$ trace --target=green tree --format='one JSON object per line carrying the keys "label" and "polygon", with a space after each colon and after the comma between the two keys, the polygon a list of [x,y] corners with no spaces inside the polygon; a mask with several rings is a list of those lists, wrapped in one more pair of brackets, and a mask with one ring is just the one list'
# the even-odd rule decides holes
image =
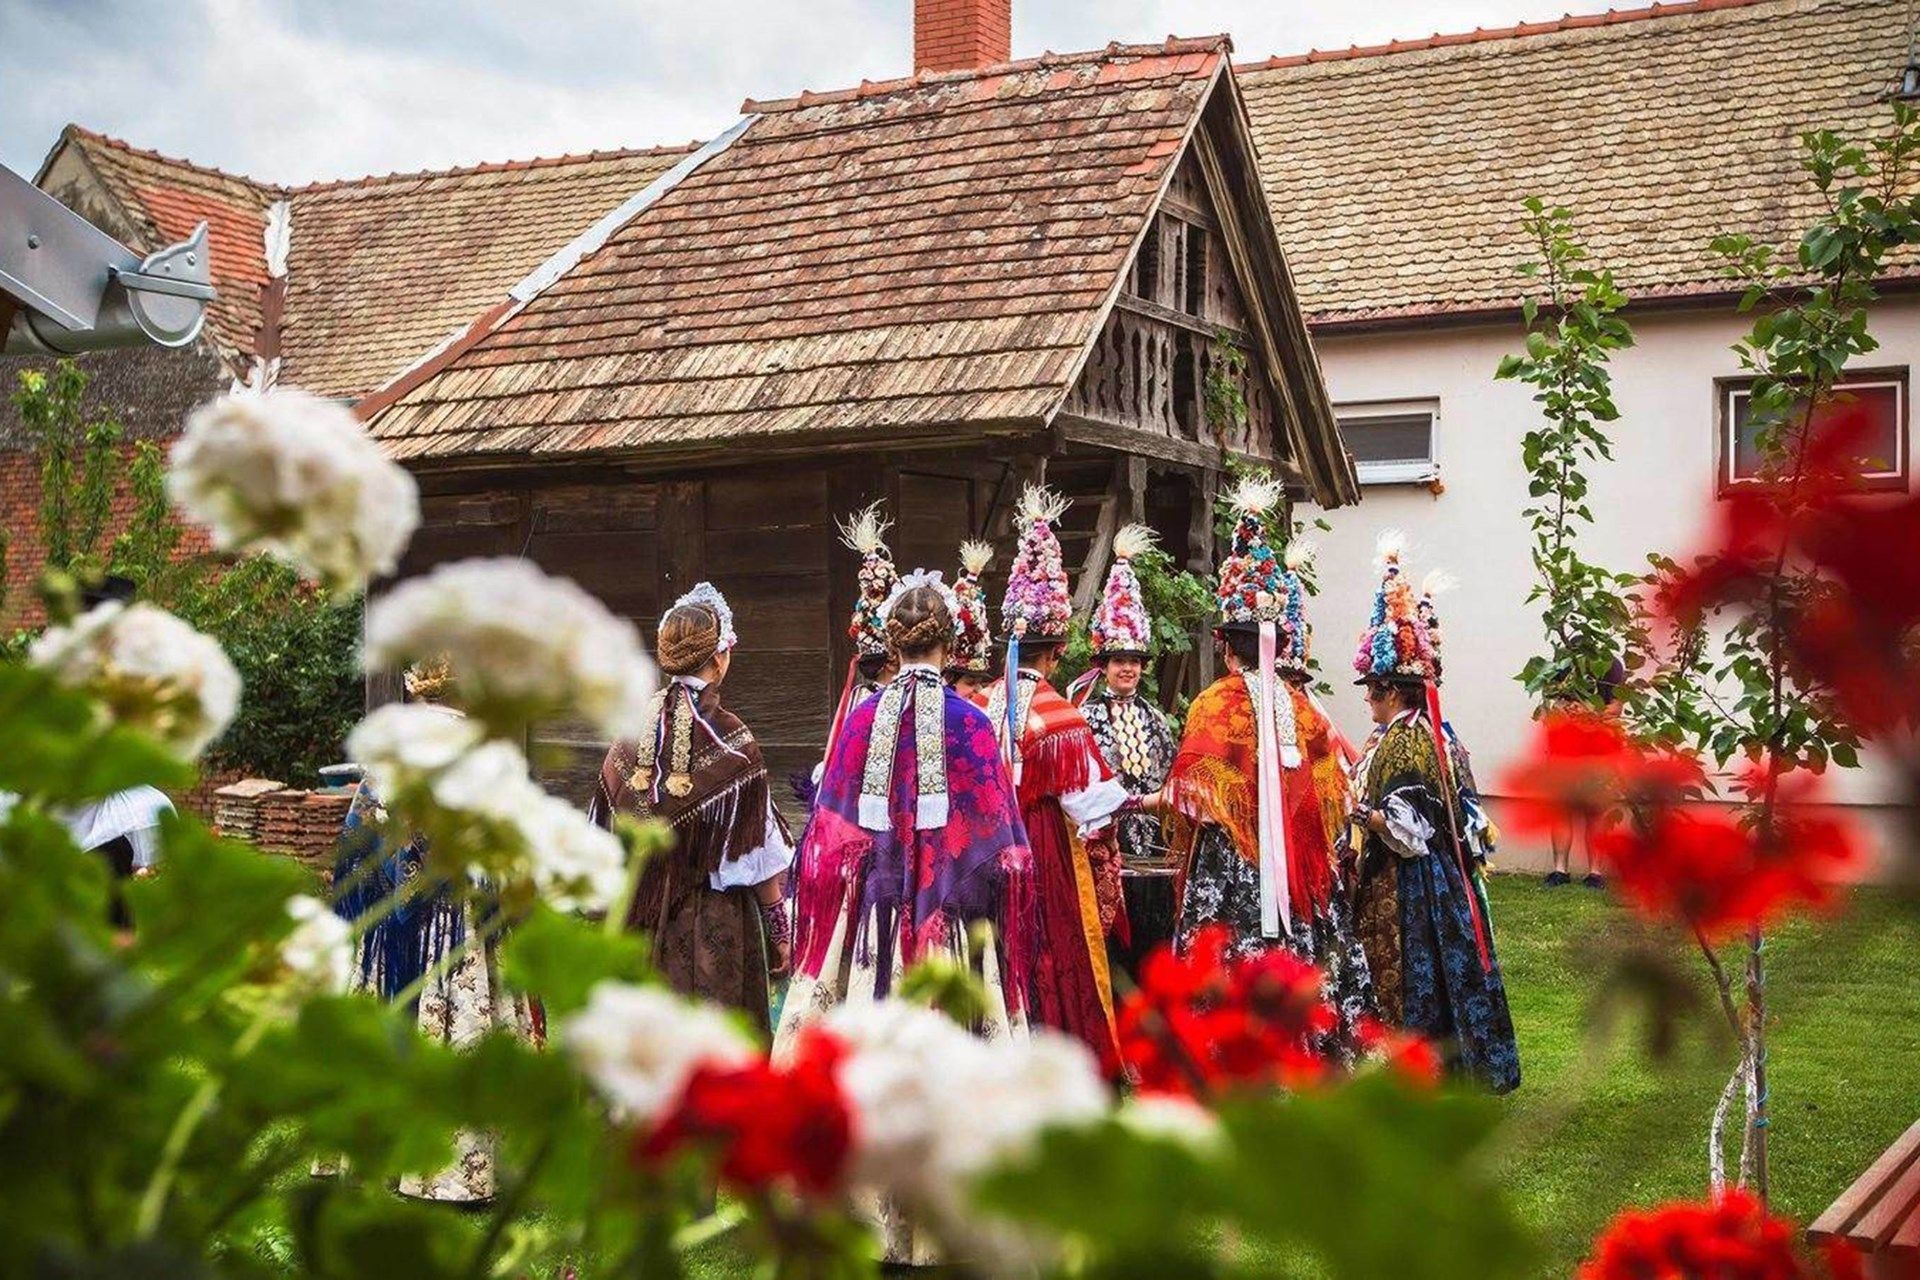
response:
{"label": "green tree", "polygon": [[[1746,286],[1740,309],[1758,312],[1750,332],[1732,348],[1753,380],[1750,414],[1761,464],[1755,494],[1771,510],[1762,587],[1757,594],[1709,604],[1681,634],[1663,692],[1640,711],[1641,723],[1660,736],[1693,744],[1723,765],[1737,756],[1762,766],[1744,776],[1738,800],[1763,838],[1778,830],[1780,779],[1790,772],[1858,764],[1859,735],[1840,713],[1828,689],[1789,661],[1790,639],[1807,607],[1833,589],[1816,568],[1796,561],[1790,551],[1825,499],[1810,482],[1810,454],[1849,363],[1878,349],[1868,327],[1877,281],[1894,251],[1920,242],[1920,196],[1909,194],[1920,149],[1920,113],[1896,102],[1890,130],[1867,140],[1852,140],[1825,130],[1803,135],[1803,166],[1824,208],[1790,253],[1740,233],[1718,237],[1711,246],[1728,260],[1728,275]],[[1711,1137],[1716,1182],[1720,1176],[1724,1122],[1736,1093],[1747,1099],[1738,1177],[1764,1197],[1769,1187],[1766,977],[1764,938],[1751,930],[1741,980],[1703,939],[1700,943],[1718,986],[1723,1010],[1741,1045],[1741,1060],[1722,1097]],[[1689,566],[1655,556],[1656,582],[1714,566],[1711,556]]]}
{"label": "green tree", "polygon": [[1538,197],[1525,200],[1523,225],[1541,257],[1519,269],[1542,292],[1522,298],[1525,351],[1502,357],[1495,377],[1531,385],[1545,421],[1522,437],[1522,462],[1528,474],[1529,505],[1522,511],[1532,539],[1531,557],[1536,578],[1526,602],[1540,604],[1546,649],[1528,659],[1517,677],[1540,706],[1562,701],[1597,708],[1610,700],[1603,689],[1614,660],[1634,663],[1644,641],[1633,602],[1637,576],[1614,572],[1584,559],[1578,546],[1582,528],[1593,523],[1586,466],[1613,457],[1605,425],[1618,419],[1607,363],[1613,353],[1634,344],[1630,326],[1619,314],[1628,301],[1609,270],[1591,265],[1566,207],[1548,207]]}

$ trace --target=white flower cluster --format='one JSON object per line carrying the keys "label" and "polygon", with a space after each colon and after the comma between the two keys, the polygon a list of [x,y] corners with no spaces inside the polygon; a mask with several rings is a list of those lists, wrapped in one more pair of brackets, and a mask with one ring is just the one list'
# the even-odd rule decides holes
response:
{"label": "white flower cluster", "polygon": [[[839,1006],[822,1023],[850,1049],[839,1071],[842,1088],[859,1117],[855,1180],[904,1199],[930,1215],[946,1236],[975,1230],[965,1197],[970,1182],[993,1166],[1028,1152],[1044,1128],[1089,1122],[1106,1114],[1110,1095],[1090,1051],[1076,1039],[1041,1029],[1028,1037],[992,1042],[979,1039],[937,1011],[898,1000]],[[989,1106],[956,1105],[964,1099],[992,1100]]]}
{"label": "white flower cluster", "polygon": [[293,390],[240,392],[219,398],[192,414],[173,453],[168,481],[169,495],[186,516],[209,527],[218,548],[266,552],[286,560],[330,589],[358,589],[372,576],[392,571],[419,522],[418,490],[411,476],[386,458],[348,408]]}
{"label": "white flower cluster", "polygon": [[[1111,1098],[1092,1055],[1077,1039],[1041,1030],[1027,1038],[985,1042],[934,1010],[902,1001],[888,1000],[837,1007],[819,1025],[846,1050],[836,1073],[840,1089],[853,1114],[854,1147],[848,1190],[884,1196],[912,1210],[954,1251],[1009,1268],[1023,1268],[1037,1257],[1037,1244],[1009,1222],[976,1213],[967,1199],[972,1182],[990,1169],[1030,1151],[1044,1129],[1093,1123],[1110,1114]],[[559,1027],[559,1038],[620,1116],[643,1127],[662,1118],[701,1063],[738,1064],[752,1061],[760,1051],[718,1007],[690,1002],[661,988],[603,982],[593,990],[587,1007]]]}
{"label": "white flower cluster", "polygon": [[[376,794],[388,802],[424,794],[441,813],[485,820],[496,830],[512,832],[522,849],[505,863],[528,881],[556,910],[611,911],[625,885],[625,850],[617,836],[592,824],[575,807],[543,791],[530,775],[527,759],[517,747],[503,741],[485,739],[480,724],[445,709],[423,704],[392,704],[376,709],[349,734],[347,751],[365,770]],[[488,860],[490,873],[501,874],[502,861]]]}
{"label": "white flower cluster", "polygon": [[521,723],[540,718],[582,716],[610,737],[631,738],[643,730],[658,678],[634,627],[570,581],[549,576],[525,560],[504,558],[457,561],[401,584],[368,607],[365,661],[370,669],[398,669],[418,660],[443,657],[451,664],[461,704],[488,723]]}
{"label": "white flower cluster", "polygon": [[559,1040],[578,1062],[583,1072],[620,1115],[643,1126],[657,1120],[673,1104],[696,1067],[703,1063],[746,1063],[757,1056],[757,1046],[716,1006],[691,1002],[663,988],[604,981],[593,988],[586,1008],[568,1018],[558,1029]]}
{"label": "white flower cluster", "polygon": [[103,602],[67,626],[51,628],[32,645],[28,659],[66,685],[82,689],[99,699],[118,723],[145,731],[187,759],[196,756],[226,729],[238,708],[242,679],[219,644],[167,611],[145,603],[128,604]]}
{"label": "white flower cluster", "polygon": [[347,990],[352,968],[352,928],[326,903],[309,895],[294,895],[286,901],[286,912],[297,924],[281,944],[281,961],[299,986],[316,993],[339,993]]}

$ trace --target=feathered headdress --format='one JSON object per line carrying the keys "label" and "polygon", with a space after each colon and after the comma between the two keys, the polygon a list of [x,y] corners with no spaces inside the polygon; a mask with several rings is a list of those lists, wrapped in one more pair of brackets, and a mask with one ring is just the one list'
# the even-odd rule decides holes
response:
{"label": "feathered headdress", "polygon": [[1091,625],[1091,641],[1095,659],[1124,655],[1147,657],[1152,653],[1151,622],[1145,606],[1140,583],[1131,562],[1134,557],[1152,548],[1157,540],[1153,530],[1144,524],[1130,523],[1115,534],[1112,547],[1114,562],[1107,575],[1101,600],[1096,608]]}
{"label": "feathered headdress", "polygon": [[1219,619],[1222,626],[1242,626],[1264,622],[1284,624],[1288,610],[1288,584],[1283,564],[1268,543],[1266,530],[1269,516],[1283,495],[1281,483],[1265,472],[1243,474],[1228,497],[1236,518],[1230,553],[1221,565],[1217,592]]}
{"label": "feathered headdress", "polygon": [[1027,644],[1065,639],[1071,616],[1071,597],[1060,545],[1052,526],[1067,510],[1068,500],[1040,485],[1029,485],[1022,496],[1018,510],[1022,529],[1002,608],[1003,624],[1010,637]]}
{"label": "feathered headdress", "polygon": [[990,544],[980,541],[966,541],[960,547],[960,569],[952,588],[959,605],[954,615],[955,639],[950,668],[983,677],[990,673],[992,640],[988,605],[980,579],[992,560],[994,552]]}
{"label": "feathered headdress", "polygon": [[1437,678],[1437,660],[1432,631],[1402,567],[1406,539],[1398,530],[1385,530],[1377,539],[1375,566],[1382,576],[1368,627],[1361,638],[1353,663],[1361,681],[1387,678],[1426,681]]}
{"label": "feathered headdress", "polygon": [[673,602],[672,609],[687,605],[697,605],[709,608],[718,618],[720,626],[720,640],[715,653],[725,653],[738,644],[738,638],[734,624],[734,616],[730,606],[720,591],[709,582],[702,581]]}
{"label": "feathered headdress", "polygon": [[858,576],[859,593],[853,611],[848,631],[861,657],[884,656],[888,650],[884,628],[884,609],[899,577],[883,537],[892,524],[881,515],[880,503],[876,501],[845,520],[837,522],[843,544],[863,557]]}

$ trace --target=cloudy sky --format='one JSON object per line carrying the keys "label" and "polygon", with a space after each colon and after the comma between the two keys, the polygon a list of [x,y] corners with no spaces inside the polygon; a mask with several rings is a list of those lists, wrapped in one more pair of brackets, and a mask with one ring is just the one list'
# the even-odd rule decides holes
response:
{"label": "cloudy sky", "polygon": [[[151,148],[266,179],[290,182],[710,137],[725,127],[745,96],[774,97],[900,75],[910,70],[910,0],[0,0],[0,163],[32,175],[63,124],[72,120]],[[1015,0],[1014,54],[1230,31],[1241,59],[1500,25],[1604,9],[1608,0],[1378,0],[1352,7],[1318,0]]]}

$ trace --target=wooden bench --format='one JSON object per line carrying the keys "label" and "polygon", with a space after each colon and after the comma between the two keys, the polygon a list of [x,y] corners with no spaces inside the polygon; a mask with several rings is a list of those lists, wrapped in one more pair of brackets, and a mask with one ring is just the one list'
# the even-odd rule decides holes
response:
{"label": "wooden bench", "polygon": [[1920,1280],[1920,1122],[1915,1123],[1813,1223],[1808,1236],[1815,1242],[1841,1237],[1853,1243],[1866,1257],[1866,1274],[1873,1280]]}

